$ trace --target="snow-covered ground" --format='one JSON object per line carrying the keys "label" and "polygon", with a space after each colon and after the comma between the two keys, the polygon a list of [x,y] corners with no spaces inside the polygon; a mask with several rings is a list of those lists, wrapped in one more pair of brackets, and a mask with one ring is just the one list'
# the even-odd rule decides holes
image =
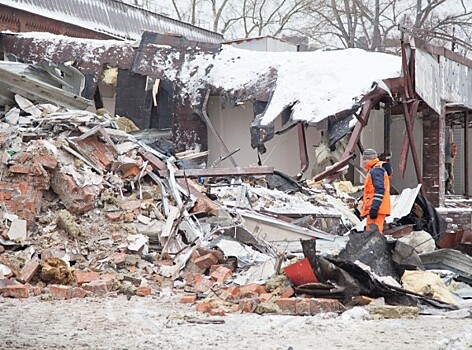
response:
{"label": "snow-covered ground", "polygon": [[[319,316],[295,316],[244,314],[230,314],[220,317],[210,317],[197,312],[191,307],[166,299],[132,297],[129,301],[123,296],[116,298],[90,298],[65,301],[41,301],[30,298],[26,300],[0,298],[0,316],[2,323],[0,330],[0,345],[2,349],[137,349],[141,350],[150,349],[278,349],[282,350],[319,349],[352,349],[375,350],[381,349],[420,350],[470,349],[472,345],[472,333],[468,319],[448,319],[436,317],[420,317],[416,319],[372,320],[345,319],[341,317],[326,319]],[[197,323],[210,320],[225,322],[221,324],[203,324]]]}

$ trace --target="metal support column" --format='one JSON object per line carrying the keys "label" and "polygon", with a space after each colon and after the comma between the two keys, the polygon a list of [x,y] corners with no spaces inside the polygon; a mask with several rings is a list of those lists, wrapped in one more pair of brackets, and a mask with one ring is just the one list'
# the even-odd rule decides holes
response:
{"label": "metal support column", "polygon": [[470,196],[469,187],[469,118],[470,120],[469,111],[468,109],[465,113],[464,128],[464,177],[465,175],[464,184],[464,194],[467,198]]}

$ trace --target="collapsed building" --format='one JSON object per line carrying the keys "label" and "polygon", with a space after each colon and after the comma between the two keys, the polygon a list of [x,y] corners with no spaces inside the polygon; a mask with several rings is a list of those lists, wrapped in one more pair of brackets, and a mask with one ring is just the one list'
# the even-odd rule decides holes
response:
{"label": "collapsed building", "polygon": [[[343,304],[364,303],[358,296],[385,297],[388,303],[448,309],[459,301],[449,294],[441,297],[403,288],[403,271],[448,266],[460,281],[470,282],[470,258],[447,251],[433,252],[436,245],[470,252],[471,213],[469,208],[468,135],[470,97],[466,87],[471,61],[444,48],[437,48],[411,36],[402,43],[402,57],[354,50],[324,52],[261,54],[228,47],[217,34],[176,23],[166,30],[112,34],[97,17],[85,36],[80,21],[59,25],[51,18],[46,26],[78,38],[48,34],[3,32],[0,37],[4,60],[0,62],[2,121],[3,178],[1,183],[5,230],[2,245],[6,253],[1,261],[4,278],[3,295],[23,296],[47,286],[53,296],[64,297],[115,292],[144,295],[167,284],[191,292],[186,300],[194,302],[202,295],[212,300],[197,304],[200,310],[214,314],[234,309],[262,312],[269,300],[284,312],[300,314],[345,310]],[[332,180],[340,176],[356,184],[359,180],[357,156],[365,144],[391,154],[393,163],[398,162],[398,174],[392,180],[398,191],[388,233],[397,238],[423,231],[431,235],[407,248],[370,232],[344,236],[351,228],[363,232],[362,222],[353,213],[355,189]],[[445,195],[445,149],[447,125],[462,138],[461,166],[455,167],[463,176],[457,191],[465,196]],[[22,23],[31,16],[22,1],[1,1],[2,6],[17,9],[2,18],[9,30],[22,31]],[[290,272],[290,260],[302,254],[314,272],[298,276]],[[366,258],[361,247],[375,250],[380,256]],[[272,276],[283,269],[290,281]],[[433,247],[419,252],[424,242],[434,242]],[[378,276],[391,276],[395,282],[387,283]],[[12,279],[26,284],[35,282],[32,291]],[[215,306],[215,298],[226,302]],[[468,288],[458,287],[466,296]],[[291,296],[316,296],[297,299]],[[43,8],[38,13],[51,14]]]}

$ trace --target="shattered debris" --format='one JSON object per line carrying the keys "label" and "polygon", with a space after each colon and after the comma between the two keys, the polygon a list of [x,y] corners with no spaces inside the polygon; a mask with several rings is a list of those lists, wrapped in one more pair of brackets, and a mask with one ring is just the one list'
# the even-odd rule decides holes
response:
{"label": "shattered debris", "polygon": [[[117,295],[148,297],[170,291],[181,294],[180,301],[208,314],[222,316],[229,312],[271,314],[314,315],[320,313],[339,314],[355,306],[366,307],[365,312],[344,317],[373,318],[413,317],[430,309],[455,310],[471,290],[450,283],[461,271],[444,283],[434,271],[421,271],[425,257],[434,252],[438,234],[424,222],[428,217],[415,216],[415,198],[418,188],[398,197],[398,209],[388,223],[392,236],[373,231],[364,232],[355,213],[355,187],[346,182],[331,184],[310,181],[278,190],[271,171],[249,168],[223,171],[182,169],[182,160],[194,157],[196,153],[167,154],[150,142],[144,142],[129,124],[126,129],[109,114],[50,108],[16,96],[20,106],[3,115],[0,131],[2,157],[0,191],[2,206],[0,246],[0,294],[6,297],[40,296],[41,300]],[[440,295],[428,281],[418,286],[419,278],[407,278],[421,273],[430,275],[442,287]],[[385,298],[385,304],[375,306],[378,298]]]}

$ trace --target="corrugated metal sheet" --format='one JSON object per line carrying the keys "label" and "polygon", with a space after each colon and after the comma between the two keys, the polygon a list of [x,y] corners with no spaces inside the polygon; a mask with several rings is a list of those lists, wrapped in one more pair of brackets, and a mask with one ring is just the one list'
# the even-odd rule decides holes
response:
{"label": "corrugated metal sheet", "polygon": [[144,30],[162,33],[171,33],[181,35],[193,40],[202,42],[219,43],[223,42],[223,36],[217,33],[182,22],[117,1],[112,0],[0,0],[0,4],[39,15],[51,19],[72,24],[84,28],[107,34],[114,37],[132,40],[139,40]]}
{"label": "corrugated metal sheet", "polygon": [[415,59],[416,81],[416,90],[426,103],[439,114],[441,113],[441,100],[452,103],[461,103],[464,107],[472,108],[472,69],[464,64],[455,61],[442,56],[437,57],[427,52],[417,48]]}
{"label": "corrugated metal sheet", "polygon": [[444,101],[462,103],[467,107],[472,108],[472,69],[467,66],[449,59],[445,57],[441,57],[440,63],[442,80],[441,97]]}
{"label": "corrugated metal sheet", "polygon": [[440,81],[440,65],[435,59],[432,54],[416,48],[415,63],[415,70],[416,90],[423,100],[435,111],[439,114],[441,113],[440,91],[439,87],[441,86]]}

